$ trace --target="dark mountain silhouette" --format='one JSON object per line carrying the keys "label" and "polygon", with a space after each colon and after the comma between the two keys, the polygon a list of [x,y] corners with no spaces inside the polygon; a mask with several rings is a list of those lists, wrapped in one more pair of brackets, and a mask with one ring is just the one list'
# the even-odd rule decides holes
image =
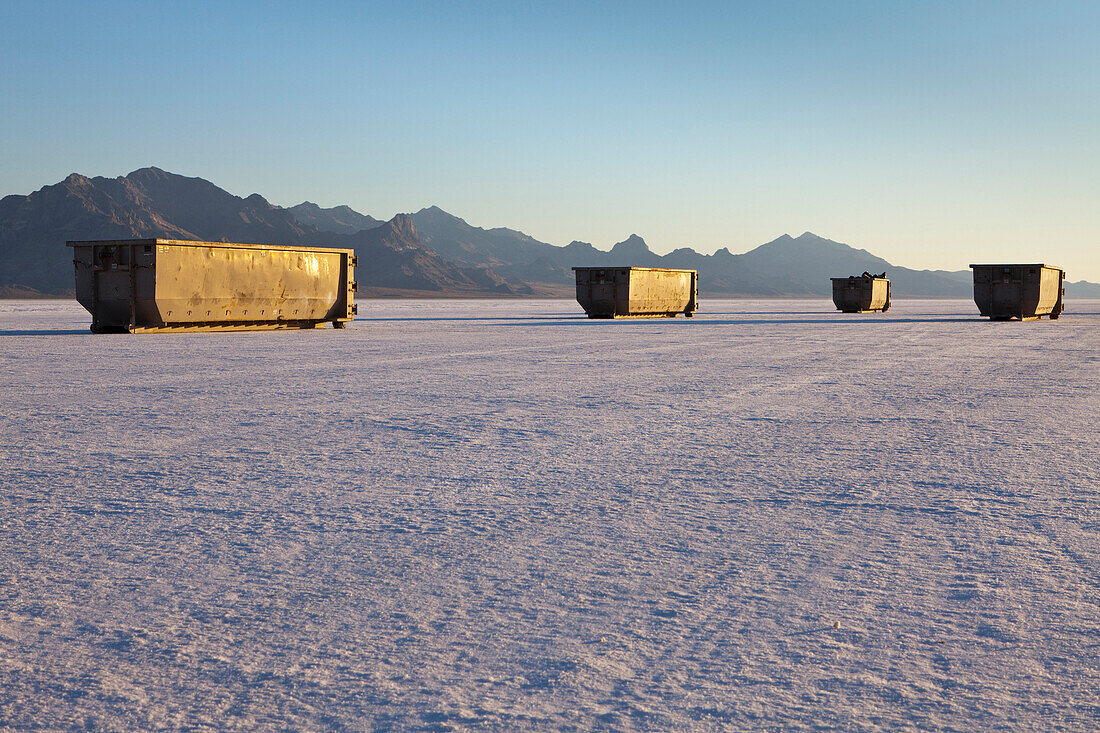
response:
{"label": "dark mountain silhouette", "polygon": [[643,239],[636,234],[631,234],[627,239],[614,245],[610,252],[611,258],[621,261],[636,263],[641,266],[659,266],[663,258],[651,251]]}
{"label": "dark mountain silhouette", "polygon": [[[74,276],[71,251],[65,247],[66,240],[85,239],[165,238],[271,244],[294,244],[356,248],[359,259],[358,279],[366,284],[423,291],[432,294],[523,294],[532,290],[523,283],[510,283],[486,268],[473,264],[461,269],[422,245],[409,217],[398,217],[373,237],[329,232],[299,220],[293,211],[272,205],[257,193],[241,199],[203,179],[180,176],[155,168],[144,168],[118,178],[88,178],[78,174],[26,196],[12,195],[0,199],[0,297],[30,297],[36,294],[72,294]],[[358,222],[378,222],[344,207],[318,212],[296,207],[298,215],[312,214],[328,228],[341,220],[351,226]]]}
{"label": "dark mountain silhouette", "polygon": [[588,243],[575,241],[564,247],[543,243],[519,231],[504,228],[482,229],[433,206],[412,215],[424,244],[456,262],[490,267],[503,276],[549,287],[572,288],[571,267],[632,265],[687,268],[700,270],[700,290],[710,294],[771,296],[786,295],[831,295],[830,277],[857,274],[865,270],[888,271],[895,282],[895,292],[912,296],[971,297],[972,282],[969,270],[953,273],[920,271],[897,267],[869,253],[807,232],[796,239],[786,235],[744,254],[734,255],[724,248],[711,255],[703,255],[685,247],[663,256],[653,253],[641,237],[634,234],[605,252]]}
{"label": "dark mountain silhouette", "polygon": [[[785,235],[742,255],[734,256],[735,265],[743,268],[743,272],[754,277],[765,278],[770,273],[772,282],[783,292],[802,294],[831,295],[831,282],[828,277],[849,275],[864,272],[887,272],[896,292],[914,296],[969,297],[973,294],[970,270],[962,271],[953,277],[927,271],[917,271],[895,266],[871,253],[806,232],[796,238]],[[824,279],[820,273],[830,273]]]}
{"label": "dark mountain silhouette", "polygon": [[328,208],[323,208],[316,204],[308,201],[287,209],[296,220],[303,224],[311,226],[321,231],[345,234],[354,234],[360,231],[380,226],[383,222],[368,215],[363,215],[344,205]]}
{"label": "dark mountain silhouette", "polygon": [[[560,249],[515,230],[505,228],[485,229],[471,226],[464,220],[433,206],[421,210],[411,215],[425,245],[458,264],[466,266],[488,266],[508,277],[517,277],[519,270],[526,269],[533,263],[546,255],[548,251]],[[572,283],[571,271],[567,270],[568,283]]]}
{"label": "dark mountain silhouette", "polygon": [[361,231],[347,238],[345,244],[354,248],[359,259],[359,266],[356,273],[360,293],[365,296],[395,294],[399,291],[426,291],[432,293],[474,294],[487,293],[514,295],[530,293],[529,286],[510,284],[487,268],[459,267],[422,244],[411,217],[405,214],[398,214],[393,219],[378,227]]}
{"label": "dark mountain silhouette", "polygon": [[[923,271],[897,267],[870,253],[807,232],[795,238],[785,235],[741,255],[724,248],[708,256],[683,247],[663,256],[654,253],[636,233],[606,251],[577,240],[563,247],[545,243],[515,229],[475,227],[435,206],[382,223],[343,205],[324,209],[308,201],[288,209],[272,205],[258,194],[240,198],[201,178],[189,178],[150,167],[114,179],[76,175],[28,195],[11,195],[0,199],[0,297],[71,294],[73,287],[72,257],[65,240],[153,237],[276,244],[296,244],[355,248],[360,261],[356,275],[364,295],[452,295],[465,296],[572,295],[574,266],[660,266],[699,269],[701,291],[715,295],[778,296],[829,296],[831,276],[887,271],[897,296],[971,297],[971,272]],[[1100,297],[1100,285],[1081,282],[1067,285],[1067,293],[1076,297]]]}
{"label": "dark mountain silhouette", "polygon": [[0,200],[0,286],[22,286],[48,293],[64,293],[73,290],[72,252],[65,247],[66,240],[150,237],[266,243],[293,242],[324,239],[317,230],[302,226],[292,215],[255,194],[245,198],[233,196],[204,179],[179,176],[156,168],[143,168],[121,178],[90,178],[74,173],[61,182],[26,196],[11,195]]}

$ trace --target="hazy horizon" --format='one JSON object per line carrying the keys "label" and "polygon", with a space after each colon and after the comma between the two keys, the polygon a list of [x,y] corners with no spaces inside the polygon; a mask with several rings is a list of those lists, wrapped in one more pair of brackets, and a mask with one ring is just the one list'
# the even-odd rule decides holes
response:
{"label": "hazy horizon", "polygon": [[700,252],[744,252],[786,233],[812,232],[913,269],[962,270],[975,261],[1043,261],[1066,268],[1070,279],[1100,281],[1097,249],[1100,148],[1094,124],[1100,106],[1091,85],[1100,70],[1100,51],[1094,42],[1100,7],[1086,2],[921,4],[855,2],[839,8],[800,2],[676,6],[602,3],[519,8],[503,3],[428,3],[394,6],[329,3],[318,9],[284,3],[193,8],[119,3],[48,2],[3,7],[0,90],[13,112],[0,120],[0,194],[26,194],[76,173],[113,178],[148,165],[206,179],[239,196],[258,193],[281,207],[308,200],[327,208],[343,204],[380,219],[434,205],[483,228],[509,227],[558,246],[579,239],[605,249],[637,232],[657,254],[688,246]]}

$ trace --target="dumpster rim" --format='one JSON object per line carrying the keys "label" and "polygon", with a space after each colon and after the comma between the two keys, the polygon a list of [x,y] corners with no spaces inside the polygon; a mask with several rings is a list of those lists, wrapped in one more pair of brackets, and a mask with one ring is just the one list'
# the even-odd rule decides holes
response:
{"label": "dumpster rim", "polygon": [[679,268],[647,267],[645,266],[624,266],[575,266],[571,268],[573,271],[586,270],[640,270],[670,272],[698,273],[697,269]]}
{"label": "dumpster rim", "polygon": [[1041,263],[994,263],[992,264],[970,264],[968,268],[1001,267],[1018,267],[1043,268],[1062,271],[1064,272],[1064,269],[1060,267]]}
{"label": "dumpster rim", "polygon": [[128,245],[165,246],[180,246],[268,250],[285,251],[299,251],[350,254],[354,254],[354,250],[349,248],[316,247],[307,245],[276,245],[249,243],[225,242],[216,242],[196,240],[180,240],[157,238],[142,238],[140,239],[82,240],[72,240],[66,241],[66,246],[72,247],[85,246],[101,246],[108,245],[121,246]]}

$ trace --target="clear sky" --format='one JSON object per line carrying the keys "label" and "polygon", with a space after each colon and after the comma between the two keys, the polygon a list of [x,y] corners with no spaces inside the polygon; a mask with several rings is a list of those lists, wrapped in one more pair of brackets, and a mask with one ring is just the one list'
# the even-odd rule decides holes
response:
{"label": "clear sky", "polygon": [[557,245],[579,238],[605,249],[636,231],[659,253],[686,245],[707,253],[724,246],[738,253],[781,235],[812,231],[911,267],[959,270],[976,261],[1042,261],[1067,267],[1070,278],[1100,281],[1100,1],[932,1],[602,2],[255,2],[56,2],[0,0],[0,193],[28,193],[71,174],[119,176],[146,164],[210,180],[237,195],[260,193],[276,204],[348,204],[379,219],[435,204],[479,226],[510,226]]}

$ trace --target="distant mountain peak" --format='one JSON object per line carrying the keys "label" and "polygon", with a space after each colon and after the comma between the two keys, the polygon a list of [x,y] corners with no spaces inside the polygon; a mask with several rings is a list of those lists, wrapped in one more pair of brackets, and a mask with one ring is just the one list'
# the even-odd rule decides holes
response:
{"label": "distant mountain peak", "polygon": [[203,179],[188,177],[166,171],[154,166],[147,166],[134,170],[125,176],[120,178],[132,181],[142,182],[143,181],[176,179],[193,181],[200,180],[207,182]]}
{"label": "distant mountain peak", "polygon": [[360,259],[360,280],[368,287],[387,291],[521,294],[535,292],[527,282],[563,295],[573,286],[572,266],[642,266],[698,269],[704,291],[731,294],[828,296],[831,276],[889,270],[899,293],[959,297],[969,295],[970,272],[931,273],[897,268],[867,252],[807,231],[795,237],[785,234],[744,254],[732,254],[726,246],[707,256],[684,246],[666,255],[656,255],[636,232],[606,252],[578,239],[563,248],[542,242],[516,229],[475,227],[435,205],[382,222],[344,205],[325,208],[309,200],[290,208],[273,206],[258,192],[242,199],[201,178],[181,176],[150,165],[119,178],[87,177],[78,173],[29,195],[0,197],[0,287],[28,288],[52,294],[72,289],[71,253],[65,251],[64,239],[104,239],[163,236],[172,238],[354,247]]}
{"label": "distant mountain peak", "polygon": [[242,199],[203,179],[176,175],[154,167],[145,167],[121,177],[88,177],[74,172],[58,185],[46,186],[29,196],[0,200],[0,234],[0,285],[17,284],[48,293],[67,292],[73,285],[72,255],[65,250],[66,239],[118,239],[160,237],[179,239],[277,244],[319,240],[317,231],[300,226],[286,211],[272,207],[259,193]]}
{"label": "distant mountain peak", "polygon": [[328,232],[340,234],[353,234],[360,231],[377,227],[383,223],[373,217],[359,213],[347,205],[340,205],[330,208],[324,208],[314,202],[304,201],[297,205],[286,208],[290,215],[301,223],[315,228],[323,232]]}
{"label": "distant mountain peak", "polygon": [[442,223],[448,223],[459,224],[465,226],[470,226],[465,220],[447,212],[435,204],[417,211],[413,216],[422,220],[431,220]]}
{"label": "distant mountain peak", "polygon": [[635,234],[631,234],[627,239],[614,245],[610,251],[614,254],[650,254],[651,251],[643,238]]}
{"label": "distant mountain peak", "polygon": [[425,250],[424,245],[417,232],[415,224],[409,214],[397,214],[390,220],[376,228],[359,232],[355,237],[367,237],[368,241],[376,242],[395,251],[412,250]]}
{"label": "distant mountain peak", "polygon": [[401,235],[404,238],[419,240],[415,224],[412,218],[409,214],[399,213],[394,216],[386,225],[392,229],[394,233]]}

